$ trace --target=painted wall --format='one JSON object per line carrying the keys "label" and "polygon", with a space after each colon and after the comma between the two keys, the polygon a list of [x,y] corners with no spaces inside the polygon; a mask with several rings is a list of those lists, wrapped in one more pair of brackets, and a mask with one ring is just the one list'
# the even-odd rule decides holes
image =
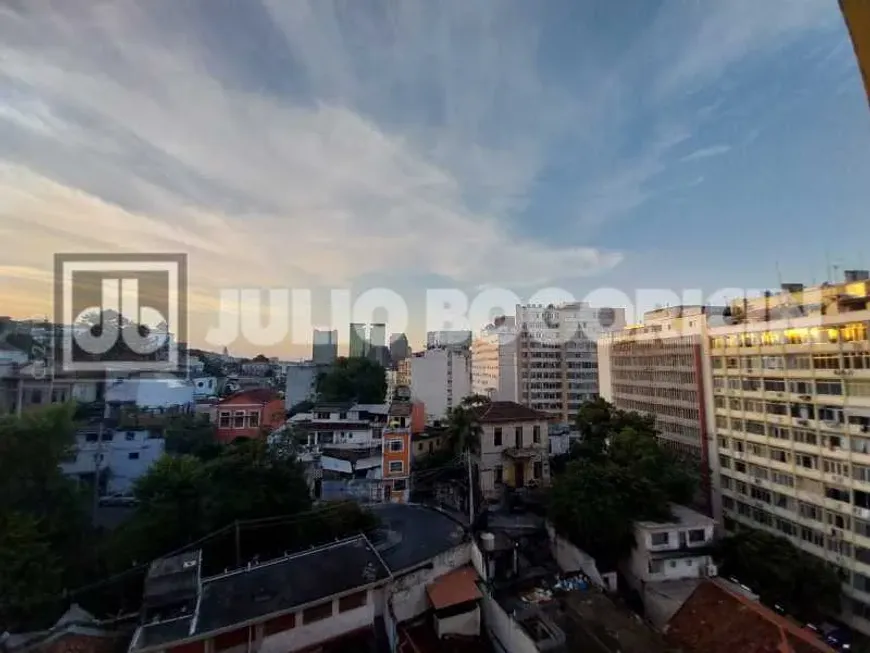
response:
{"label": "painted wall", "polygon": [[393,584],[389,601],[396,619],[400,623],[418,616],[430,609],[426,586],[440,577],[456,569],[469,563],[471,559],[470,543],[466,542],[432,559],[432,569],[426,568],[397,578]]}
{"label": "painted wall", "polygon": [[439,638],[449,635],[476,636],[480,634],[481,617],[480,616],[480,608],[476,607],[474,609],[466,613],[444,618],[435,618],[435,627],[436,633]]}
{"label": "painted wall", "polygon": [[[216,437],[218,441],[228,443],[239,437],[258,438],[262,436],[264,430],[271,431],[280,426],[285,422],[286,411],[283,399],[273,399],[265,404],[252,402],[245,394],[223,400],[217,407],[217,424]],[[236,426],[235,413],[242,410],[245,414],[244,425],[240,427]],[[250,426],[249,416],[251,412],[258,415],[256,426]],[[228,413],[230,419],[228,427],[223,417]]]}
{"label": "painted wall", "polygon": [[525,632],[498,604],[495,599],[484,590],[484,596],[482,600],[483,618],[487,632],[499,648],[508,653],[539,653],[536,644]]}

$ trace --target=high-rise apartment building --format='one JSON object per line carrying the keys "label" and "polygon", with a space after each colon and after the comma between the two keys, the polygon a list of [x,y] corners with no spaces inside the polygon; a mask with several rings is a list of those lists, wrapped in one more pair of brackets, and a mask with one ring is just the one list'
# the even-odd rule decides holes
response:
{"label": "high-rise apartment building", "polygon": [[500,317],[480,332],[478,337],[473,340],[471,346],[471,393],[490,397],[494,401],[517,401],[517,350],[516,345],[517,337],[515,317]]}
{"label": "high-rise apartment building", "polygon": [[462,399],[471,394],[471,372],[470,357],[467,352],[456,351],[449,348],[437,348],[414,354],[404,362],[400,370],[401,381],[409,381],[412,399],[424,403],[427,421],[445,419],[449,411],[460,404]]}
{"label": "high-rise apartment building", "polygon": [[600,395],[619,409],[653,416],[659,436],[663,443],[695,465],[700,481],[699,507],[711,513],[710,492],[709,437],[705,387],[705,367],[708,349],[707,328],[711,324],[721,323],[723,309],[700,306],[677,306],[646,312],[643,323],[604,335],[598,342],[598,355]]}
{"label": "high-rise apartment building", "polygon": [[338,331],[334,330],[320,330],[316,329],[313,331],[312,360],[315,364],[322,365],[330,365],[335,362],[338,355]]}
{"label": "high-rise apartment building", "polygon": [[715,435],[711,460],[721,493],[721,510],[727,528],[743,524],[789,538],[796,546],[838,567],[844,583],[843,619],[862,632],[870,633],[870,339],[870,286],[867,271],[849,271],[845,282],[810,288],[789,284],[777,293],[754,299],[737,301],[730,307],[733,324],[710,329],[711,402]]}
{"label": "high-rise apartment building", "polygon": [[367,348],[366,325],[361,323],[351,323],[349,331],[349,343],[348,356],[352,358],[365,357],[367,354]]}
{"label": "high-rise apartment building", "polygon": [[625,328],[625,308],[594,308],[583,302],[555,306],[533,305],[515,307],[518,331],[517,346],[517,393],[519,402],[548,415],[552,421],[567,423],[572,422],[581,404],[598,395],[598,382],[597,340],[605,332]]}
{"label": "high-rise apartment building", "polygon": [[472,338],[472,332],[465,330],[442,330],[427,332],[427,348],[444,348],[469,349]]}

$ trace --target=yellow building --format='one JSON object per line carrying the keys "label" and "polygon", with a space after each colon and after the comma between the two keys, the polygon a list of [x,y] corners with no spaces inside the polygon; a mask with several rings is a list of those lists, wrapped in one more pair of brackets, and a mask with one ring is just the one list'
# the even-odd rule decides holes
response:
{"label": "yellow building", "polygon": [[870,633],[870,339],[870,283],[866,271],[849,271],[845,282],[806,289],[790,285],[782,292],[733,304],[734,324],[710,329],[711,400],[715,435],[710,460],[721,491],[721,511],[728,529],[741,523],[789,538],[796,546],[838,567],[844,582],[844,619],[861,632]]}

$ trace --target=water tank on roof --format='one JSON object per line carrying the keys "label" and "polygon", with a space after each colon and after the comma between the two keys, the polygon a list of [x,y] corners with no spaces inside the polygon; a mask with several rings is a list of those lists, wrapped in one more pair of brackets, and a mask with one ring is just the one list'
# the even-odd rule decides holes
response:
{"label": "water tank on roof", "polygon": [[489,551],[493,551],[495,548],[495,537],[493,533],[485,532],[480,535],[481,542],[484,550]]}

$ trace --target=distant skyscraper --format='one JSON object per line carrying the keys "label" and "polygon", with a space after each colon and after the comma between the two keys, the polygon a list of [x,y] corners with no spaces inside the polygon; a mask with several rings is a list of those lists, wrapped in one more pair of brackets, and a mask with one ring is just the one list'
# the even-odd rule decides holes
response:
{"label": "distant skyscraper", "polygon": [[383,323],[372,323],[369,328],[369,334],[368,345],[369,343],[368,355],[370,359],[384,366],[388,364],[389,351],[386,346],[386,325]]}
{"label": "distant skyscraper", "polygon": [[366,325],[361,323],[350,323],[349,345],[348,356],[352,358],[365,357],[367,352]]}
{"label": "distant skyscraper", "polygon": [[407,336],[403,333],[400,333],[391,335],[389,350],[392,365],[396,365],[410,356],[410,348]]}
{"label": "distant skyscraper", "polygon": [[338,353],[338,332],[335,330],[321,330],[315,329],[313,333],[312,359],[315,364],[324,365],[330,365],[336,360]]}

